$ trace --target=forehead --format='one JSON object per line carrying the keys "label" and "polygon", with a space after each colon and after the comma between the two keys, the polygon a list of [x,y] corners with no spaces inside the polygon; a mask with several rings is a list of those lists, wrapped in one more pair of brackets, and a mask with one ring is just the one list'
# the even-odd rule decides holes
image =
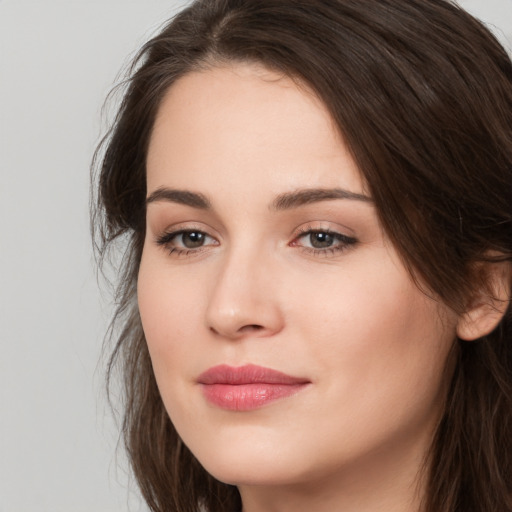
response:
{"label": "forehead", "polygon": [[158,111],[149,146],[147,166],[148,172],[148,190],[164,185],[171,179],[174,187],[189,187],[196,181],[203,186],[213,185],[226,178],[231,184],[241,180],[252,187],[269,178],[276,187],[297,188],[306,186],[341,187],[363,193],[361,176],[344,143],[341,135],[325,106],[312,91],[288,77],[254,64],[237,64],[191,72],[178,80],[167,92]]}

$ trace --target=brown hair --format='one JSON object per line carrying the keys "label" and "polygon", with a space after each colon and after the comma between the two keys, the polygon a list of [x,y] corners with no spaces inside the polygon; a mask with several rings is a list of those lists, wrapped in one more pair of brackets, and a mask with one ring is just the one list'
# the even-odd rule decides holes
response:
{"label": "brown hair", "polygon": [[[241,506],[237,488],[216,481],[202,468],[178,436],[164,408],[152,370],[136,303],[136,280],[145,235],[146,153],[154,119],[163,95],[177,78],[192,70],[229,61],[254,61],[307,83],[325,103],[345,139],[375,201],[381,223],[413,275],[455,310],[461,313],[476,284],[475,263],[481,261],[512,261],[512,64],[505,50],[481,23],[447,0],[197,0],[171,20],[167,26],[143,47],[135,61],[117,118],[95,157],[99,163],[98,192],[92,212],[98,253],[103,256],[114,241],[124,240],[126,244],[117,293],[116,344],[109,365],[109,374],[117,363],[123,369],[125,393],[124,440],[136,478],[151,511],[196,511],[199,503],[209,512],[231,512]],[[497,328],[489,335],[474,342],[455,341],[456,365],[445,407],[428,460],[429,481],[423,507],[429,512],[512,511],[512,320],[510,307]]]}

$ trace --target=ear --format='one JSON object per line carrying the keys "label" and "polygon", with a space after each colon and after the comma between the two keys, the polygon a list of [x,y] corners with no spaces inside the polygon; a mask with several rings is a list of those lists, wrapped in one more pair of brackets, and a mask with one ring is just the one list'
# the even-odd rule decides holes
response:
{"label": "ear", "polygon": [[461,340],[472,341],[488,334],[496,328],[502,319],[511,303],[512,273],[512,262],[486,262],[481,269],[483,278],[479,289],[472,298],[465,313],[459,318],[457,326],[457,335]]}

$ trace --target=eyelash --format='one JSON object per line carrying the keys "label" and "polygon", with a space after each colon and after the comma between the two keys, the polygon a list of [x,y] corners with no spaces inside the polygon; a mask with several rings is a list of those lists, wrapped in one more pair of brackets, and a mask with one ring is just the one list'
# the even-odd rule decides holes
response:
{"label": "eyelash", "polygon": [[[298,234],[292,240],[289,245],[293,247],[297,246],[303,251],[312,255],[325,257],[343,252],[356,244],[359,240],[329,229],[313,228],[308,226],[300,229]],[[215,239],[200,229],[189,228],[164,233],[156,238],[156,244],[166,249],[169,255],[180,257],[186,257],[200,254],[208,247],[218,245],[218,242],[211,244],[198,246],[197,248],[184,248],[171,245],[174,239],[182,235],[194,233],[213,240]],[[328,235],[332,237],[337,245],[321,248],[308,247],[297,244],[298,240],[316,234]]]}
{"label": "eyelash", "polygon": [[316,234],[329,235],[339,244],[332,247],[319,248],[300,246],[301,250],[315,256],[319,256],[326,257],[340,253],[355,245],[358,241],[357,239],[329,229],[315,228],[308,226],[299,229],[298,235],[293,240],[290,245],[295,246],[297,240]]}
{"label": "eyelash", "polygon": [[[164,233],[156,238],[156,244],[166,249],[169,254],[178,257],[196,255],[204,251],[206,246],[200,246],[197,248],[185,248],[173,246],[171,245],[174,239],[178,238],[181,235],[194,233],[200,235],[213,239],[212,237],[200,229],[189,228],[187,229],[181,229],[174,231]],[[218,245],[218,243],[214,244],[208,244],[211,245]]]}

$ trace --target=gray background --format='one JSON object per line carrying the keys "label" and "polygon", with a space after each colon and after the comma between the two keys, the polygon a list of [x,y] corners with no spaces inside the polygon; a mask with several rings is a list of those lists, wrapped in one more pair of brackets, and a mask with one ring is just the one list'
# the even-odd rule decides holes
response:
{"label": "gray background", "polygon": [[[115,456],[118,433],[104,398],[101,345],[110,310],[107,297],[99,294],[93,268],[88,225],[88,166],[99,135],[105,127],[100,113],[103,100],[129,57],[186,0],[87,0],[0,0],[0,417],[0,512],[95,512],[143,510],[122,455]],[[460,3],[491,25],[510,50],[512,46],[512,0],[464,0]]]}

